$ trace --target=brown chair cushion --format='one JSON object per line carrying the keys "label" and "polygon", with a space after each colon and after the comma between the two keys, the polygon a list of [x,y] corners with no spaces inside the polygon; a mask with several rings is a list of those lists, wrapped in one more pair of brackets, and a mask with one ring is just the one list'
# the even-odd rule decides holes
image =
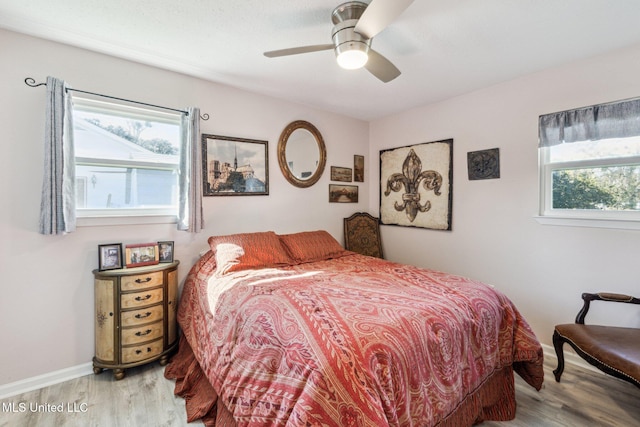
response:
{"label": "brown chair cushion", "polygon": [[640,382],[640,329],[607,326],[576,324],[562,324],[555,326],[555,330],[567,341],[571,342],[581,350],[603,364],[615,370]]}

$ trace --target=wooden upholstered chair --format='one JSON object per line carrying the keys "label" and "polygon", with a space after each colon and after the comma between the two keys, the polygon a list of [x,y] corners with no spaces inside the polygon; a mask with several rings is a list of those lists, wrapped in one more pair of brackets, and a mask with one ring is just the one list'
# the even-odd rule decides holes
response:
{"label": "wooden upholstered chair", "polygon": [[611,375],[622,379],[640,387],[640,328],[635,328],[593,325],[588,325],[584,323],[591,301],[604,301],[620,303],[640,304],[640,299],[626,295],[607,293],[582,293],[584,304],[576,318],[575,323],[556,325],[554,330],[553,341],[558,360],[558,368],[553,371],[556,381],[559,382],[564,369],[563,343],[569,343],[580,357],[604,372]]}
{"label": "wooden upholstered chair", "polygon": [[345,249],[365,255],[381,258],[383,258],[382,246],[381,243],[379,222],[378,218],[374,217],[367,213],[363,212],[358,212],[344,219],[344,229]]}

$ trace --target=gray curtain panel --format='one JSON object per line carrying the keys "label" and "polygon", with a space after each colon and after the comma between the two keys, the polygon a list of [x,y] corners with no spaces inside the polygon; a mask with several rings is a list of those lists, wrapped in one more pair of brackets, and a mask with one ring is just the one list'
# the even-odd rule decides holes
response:
{"label": "gray curtain panel", "polygon": [[75,158],[73,144],[72,102],[70,94],[64,81],[51,77],[47,77],[46,113],[45,126],[45,150],[44,173],[41,197],[41,202],[39,232],[46,235],[70,233],[76,229],[75,202]]}
{"label": "gray curtain panel", "polygon": [[179,200],[178,229],[196,233],[204,228],[202,201],[203,188],[202,169],[202,152],[199,139],[200,133],[199,123],[200,117],[200,108],[190,107],[187,114],[183,115],[180,160],[179,183]]}

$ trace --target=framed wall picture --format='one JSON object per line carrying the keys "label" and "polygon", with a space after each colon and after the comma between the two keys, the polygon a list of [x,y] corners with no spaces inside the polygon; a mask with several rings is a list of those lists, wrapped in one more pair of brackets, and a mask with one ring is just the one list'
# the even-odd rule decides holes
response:
{"label": "framed wall picture", "polygon": [[159,261],[161,263],[170,263],[174,261],[174,241],[158,241]]}
{"label": "framed wall picture", "polygon": [[453,139],[444,140],[384,150],[380,150],[380,224],[417,227],[441,230],[451,230],[452,206],[453,152]]}
{"label": "framed wall picture", "polygon": [[119,269],[123,268],[122,253],[122,247],[121,243],[114,243],[110,244],[106,244],[98,245],[99,265],[99,270],[101,271],[115,269]]}
{"label": "framed wall picture", "polygon": [[469,152],[467,154],[468,176],[468,180],[474,180],[495,179],[500,178],[500,169],[499,148],[498,148]]}
{"label": "framed wall picture", "polygon": [[333,181],[352,182],[352,169],[350,168],[343,167],[331,166],[331,174],[330,179]]}
{"label": "framed wall picture", "polygon": [[203,179],[203,196],[209,196],[269,195],[268,168],[268,141],[203,134],[201,138],[202,144]]}
{"label": "framed wall picture", "polygon": [[354,181],[357,182],[364,182],[364,156],[360,155],[354,155]]}
{"label": "framed wall picture", "polygon": [[334,203],[358,203],[358,186],[352,185],[329,184],[329,202]]}
{"label": "framed wall picture", "polygon": [[142,243],[138,244],[125,245],[125,261],[127,267],[134,267],[158,264],[159,262],[159,252],[157,243]]}

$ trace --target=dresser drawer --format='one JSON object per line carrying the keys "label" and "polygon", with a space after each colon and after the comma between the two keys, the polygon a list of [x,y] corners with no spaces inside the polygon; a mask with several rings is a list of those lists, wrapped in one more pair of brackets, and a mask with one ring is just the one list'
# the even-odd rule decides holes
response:
{"label": "dresser drawer", "polygon": [[121,330],[121,339],[122,345],[138,344],[144,342],[154,340],[163,336],[163,323],[162,320],[154,323],[133,328],[126,328]]}
{"label": "dresser drawer", "polygon": [[161,285],[163,282],[163,271],[157,271],[144,274],[127,276],[123,276],[121,279],[121,291],[127,291],[138,290],[155,287]]}
{"label": "dresser drawer", "polygon": [[155,289],[121,295],[121,308],[125,309],[132,308],[141,307],[158,303],[163,301],[163,290],[164,289],[160,288]]}
{"label": "dresser drawer", "polygon": [[139,361],[146,359],[151,358],[162,353],[163,345],[163,339],[160,339],[153,342],[131,347],[122,347],[122,363],[131,363]]}
{"label": "dresser drawer", "polygon": [[144,308],[136,310],[130,311],[125,311],[121,313],[121,326],[124,327],[135,326],[143,324],[152,323],[163,318],[163,305],[156,305],[156,306]]}

